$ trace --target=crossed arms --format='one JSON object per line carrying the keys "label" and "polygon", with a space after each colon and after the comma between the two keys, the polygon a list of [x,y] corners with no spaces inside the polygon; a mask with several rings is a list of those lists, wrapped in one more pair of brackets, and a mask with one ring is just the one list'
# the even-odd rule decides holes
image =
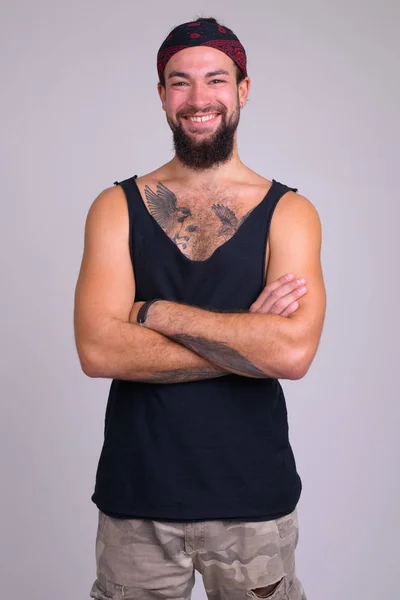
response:
{"label": "crossed arms", "polygon": [[271,253],[268,268],[267,285],[288,271],[306,277],[308,293],[300,300],[298,309],[288,317],[272,314],[246,313],[219,313],[167,301],[160,301],[151,306],[144,328],[135,323],[135,319],[140,303],[131,304],[135,294],[135,284],[128,244],[129,226],[125,195],[119,185],[105,190],[98,196],[90,208],[85,227],[85,247],[75,295],[74,323],[76,344],[82,369],[89,376],[166,383],[172,383],[219,377],[232,373],[253,377],[273,377],[295,379],[303,377],[309,368],[317,350],[323,326],[326,304],[326,297],[320,260],[321,238],[321,225],[317,212],[311,203],[303,196],[289,192],[279,201],[272,218],[269,237]]}

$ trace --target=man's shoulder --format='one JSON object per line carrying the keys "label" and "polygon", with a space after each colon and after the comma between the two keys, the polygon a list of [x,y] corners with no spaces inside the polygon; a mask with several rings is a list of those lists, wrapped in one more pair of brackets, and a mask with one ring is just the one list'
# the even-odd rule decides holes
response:
{"label": "man's shoulder", "polygon": [[[295,194],[300,196],[297,192],[296,186],[291,185],[284,180],[273,178],[269,179],[266,177],[248,168],[248,174],[246,174],[248,184],[256,186],[265,187],[270,187],[274,181],[288,188],[287,194],[291,194]],[[291,196],[289,195],[289,199]]]}
{"label": "man's shoulder", "polygon": [[88,210],[87,219],[93,221],[114,218],[125,217],[127,212],[126,205],[126,199],[125,194],[121,186],[117,185],[113,185],[101,190],[92,202]]}
{"label": "man's shoulder", "polygon": [[311,236],[312,234],[320,235],[321,229],[321,221],[316,207],[312,201],[304,195],[298,192],[298,188],[291,184],[287,183],[285,179],[277,178],[272,178],[273,181],[253,171],[252,170],[251,183],[256,186],[267,187],[271,187],[274,181],[282,185],[286,188],[281,196],[274,209],[271,220],[270,225],[269,239],[271,243],[275,240],[287,239],[289,232],[298,228],[309,231]]}
{"label": "man's shoulder", "polygon": [[280,198],[275,208],[271,222],[271,239],[277,236],[287,236],[289,231],[297,228],[308,229],[310,233],[314,231],[318,233],[321,229],[321,220],[317,209],[313,202],[308,197],[290,189]]}

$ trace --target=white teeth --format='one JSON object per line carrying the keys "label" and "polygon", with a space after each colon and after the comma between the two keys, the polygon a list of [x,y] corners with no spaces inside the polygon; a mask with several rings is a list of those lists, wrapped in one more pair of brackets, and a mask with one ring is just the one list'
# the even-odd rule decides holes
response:
{"label": "white teeth", "polygon": [[189,120],[196,122],[203,122],[208,121],[214,118],[217,115],[208,115],[210,116],[196,117],[189,117],[188,116]]}

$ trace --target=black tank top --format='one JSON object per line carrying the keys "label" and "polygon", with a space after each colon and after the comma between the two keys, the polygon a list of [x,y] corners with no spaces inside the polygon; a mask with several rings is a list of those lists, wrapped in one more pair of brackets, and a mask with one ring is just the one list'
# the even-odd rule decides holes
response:
{"label": "black tank top", "polygon": [[[217,519],[258,520],[276,519],[293,511],[300,497],[302,486],[289,440],[286,402],[280,382],[275,378],[258,379],[231,374],[219,378],[171,384],[148,383],[114,379],[111,384],[105,415],[104,441],[99,460],[92,500],[100,510],[112,517],[184,522]],[[229,310],[247,310],[264,288],[266,248],[271,217],[280,198],[289,190],[298,191],[274,180],[264,199],[256,206],[234,235],[204,261],[193,261],[186,257],[147,210],[134,177],[119,182],[127,197],[130,229],[130,251],[135,273],[136,289],[135,302],[159,298],[199,307]]]}

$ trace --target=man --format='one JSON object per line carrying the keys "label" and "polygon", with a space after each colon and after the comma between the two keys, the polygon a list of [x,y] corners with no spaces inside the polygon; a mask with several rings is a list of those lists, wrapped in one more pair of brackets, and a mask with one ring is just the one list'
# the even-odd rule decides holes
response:
{"label": "man", "polygon": [[88,211],[85,234],[85,246],[75,299],[75,330],[77,347],[83,371],[89,376],[112,378],[105,420],[105,435],[92,499],[100,511],[96,543],[97,577],[89,596],[98,599],[190,599],[196,571],[201,573],[208,600],[239,600],[247,597],[298,600],[307,598],[295,571],[294,554],[298,539],[297,504],[302,488],[289,440],[285,399],[279,379],[300,379],[306,374],[317,350],[323,325],[326,300],[320,260],[321,224],[315,207],[295,189],[256,174],[241,162],[237,148],[237,126],[250,89],[244,48],[231,30],[208,18],[176,26],[158,51],[159,96],[174,138],[175,156],[171,161],[143,177],[132,176],[101,192]]}

